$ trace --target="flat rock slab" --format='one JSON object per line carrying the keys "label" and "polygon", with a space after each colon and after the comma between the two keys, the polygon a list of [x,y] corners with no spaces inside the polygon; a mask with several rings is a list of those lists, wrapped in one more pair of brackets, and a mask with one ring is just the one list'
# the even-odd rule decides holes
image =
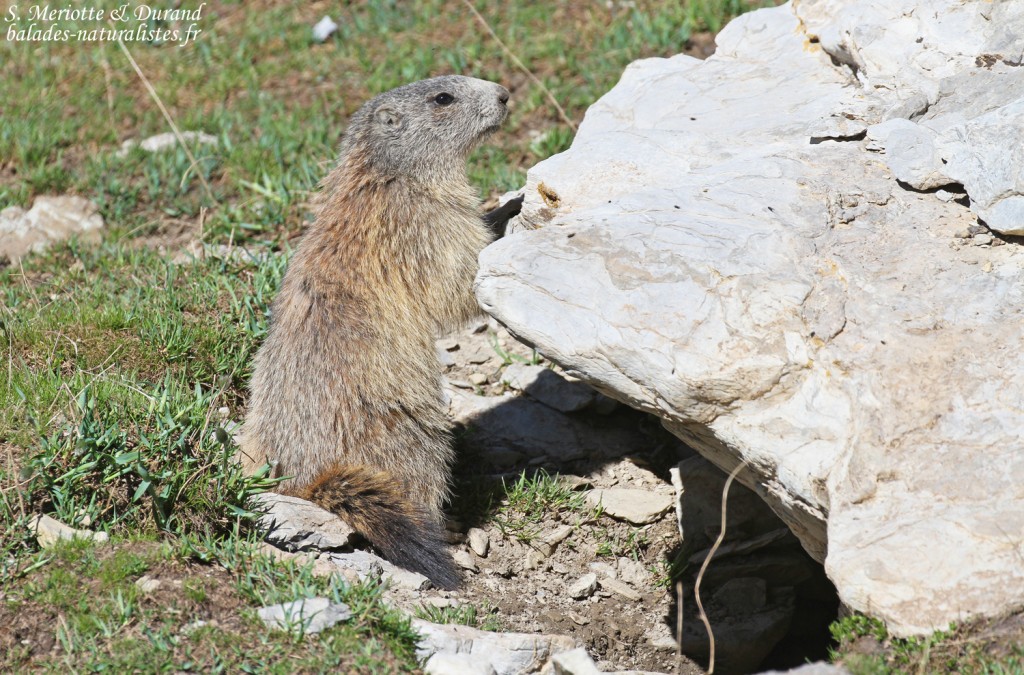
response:
{"label": "flat rock slab", "polygon": [[673,498],[671,494],[656,493],[644,490],[625,488],[590,489],[586,494],[586,500],[591,507],[602,507],[604,514],[620,520],[624,520],[636,525],[640,525],[652,523],[660,519],[673,505]]}
{"label": "flat rock slab", "polygon": [[28,253],[44,251],[50,243],[65,240],[77,235],[81,241],[94,242],[99,241],[104,222],[93,202],[78,196],[37,196],[28,211],[12,205],[0,211],[0,258],[15,262]]}
{"label": "flat rock slab", "polygon": [[538,672],[554,654],[573,649],[575,645],[570,637],[558,635],[539,635],[519,633],[497,633],[484,631],[466,626],[437,624],[414,618],[411,626],[422,636],[417,645],[417,657],[424,661],[439,653],[471,656],[481,668],[489,666],[499,675],[517,675],[521,673]]}
{"label": "flat rock slab", "polygon": [[266,528],[265,541],[288,551],[322,550],[320,551],[351,550],[351,540],[354,535],[354,530],[337,516],[305,500],[296,497],[274,493],[263,493],[255,498],[256,505],[266,512],[259,521],[261,527]]}
{"label": "flat rock slab", "polygon": [[[1024,605],[1024,491],[1024,362],[1018,355],[1024,316],[1024,246],[988,235],[985,225],[1003,233],[1024,233],[1021,129],[1024,69],[1016,67],[1024,25],[1024,3],[940,0],[923,13],[912,0],[806,0],[742,15],[719,34],[716,54],[704,62],[684,56],[639,61],[628,67],[617,86],[590,108],[570,149],[529,170],[522,213],[506,237],[483,251],[476,289],[481,305],[518,337],[607,395],[663,418],[665,426],[726,472],[746,460],[740,480],[764,499],[827,570],[845,605],[883,619],[895,635],[919,634]],[[912,189],[913,184],[944,187],[933,194]],[[956,235],[981,230],[975,242]]]}
{"label": "flat rock slab", "polygon": [[268,627],[310,634],[318,632],[351,618],[352,613],[345,603],[332,603],[326,598],[312,598],[260,608],[257,613],[260,618]]}

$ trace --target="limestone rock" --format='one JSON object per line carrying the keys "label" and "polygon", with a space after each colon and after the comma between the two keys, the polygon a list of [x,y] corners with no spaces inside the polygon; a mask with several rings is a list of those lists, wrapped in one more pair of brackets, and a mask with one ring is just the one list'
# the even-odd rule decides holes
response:
{"label": "limestone rock", "polygon": [[560,653],[551,658],[551,662],[553,669],[554,675],[599,675],[600,671],[583,647]]}
{"label": "limestone rock", "polygon": [[470,547],[476,555],[483,558],[488,555],[490,544],[490,539],[487,532],[479,528],[471,528],[467,533],[467,539]]}
{"label": "limestone rock", "polygon": [[424,674],[429,675],[496,675],[495,669],[488,663],[482,663],[479,658],[466,654],[437,653],[430,657],[424,667]]}
{"label": "limestone rock", "polygon": [[[141,142],[134,139],[130,139],[123,142],[121,148],[117,154],[125,157],[133,147],[138,147],[147,152],[157,152],[173,148],[179,145],[178,137],[172,132],[166,132],[145,138]],[[181,133],[182,140],[191,145],[198,144],[216,145],[218,141],[217,137],[203,132],[185,131]]]}
{"label": "limestone rock", "polygon": [[642,596],[625,583],[616,579],[610,578],[604,578],[600,580],[600,587],[633,601],[639,601]]}
{"label": "limestone rock", "polygon": [[37,540],[41,548],[49,548],[55,545],[59,540],[85,539],[100,543],[106,542],[109,538],[107,532],[85,530],[73,528],[47,515],[36,515],[30,522],[29,527],[36,536]]}
{"label": "limestone rock", "polygon": [[37,196],[28,212],[13,205],[0,211],[0,259],[15,262],[28,253],[43,251],[51,242],[64,240],[76,235],[80,241],[95,242],[99,241],[104,222],[95,204],[79,196]]}
{"label": "limestone rock", "polygon": [[337,516],[305,500],[296,497],[271,493],[263,493],[255,498],[256,506],[266,512],[259,520],[261,526],[267,529],[265,536],[267,542],[290,551],[320,550],[327,551],[351,549],[350,541],[354,534],[354,530]]}
{"label": "limestone rock", "polygon": [[328,558],[331,564],[343,570],[355,573],[360,580],[377,579],[387,581],[400,588],[415,591],[423,590],[430,587],[431,583],[425,575],[398,567],[380,557],[364,551],[356,551],[349,553],[331,553]]}
{"label": "limestone rock", "polygon": [[[1024,92],[1024,68],[1015,67],[1024,26],[1024,3],[939,0],[922,13],[913,0],[805,0],[742,15],[719,33],[717,54],[702,62],[682,55],[630,64],[617,86],[589,109],[570,150],[536,165],[528,174],[522,211],[505,237],[483,251],[476,291],[482,306],[519,338],[605,394],[663,418],[665,426],[726,472],[746,460],[739,480],[763,497],[811,555],[823,561],[845,605],[884,619],[895,635],[922,633],[1024,604],[1024,563],[1018,542],[1024,529],[1024,363],[1017,356],[1024,316],[1024,252],[1017,241],[989,247],[955,245],[953,234],[984,223],[1003,233],[1023,232],[1020,126]],[[901,163],[914,168],[917,184],[960,183],[967,200],[910,189],[897,179]],[[875,126],[898,118],[905,137],[878,135]]]}
{"label": "limestone rock", "polygon": [[494,633],[459,625],[445,625],[414,619],[411,626],[422,636],[417,645],[417,657],[424,661],[437,653],[467,655],[475,659],[474,664],[483,667],[488,664],[499,675],[508,675],[539,671],[552,655],[575,648],[574,641],[569,637],[557,635],[538,635],[518,633]]}
{"label": "limestone rock", "polygon": [[351,618],[352,613],[344,603],[332,603],[325,597],[299,600],[261,608],[256,612],[260,618],[268,627],[305,633],[306,634],[317,633],[336,624]]}
{"label": "limestone rock", "polygon": [[597,576],[593,573],[588,573],[581,577],[568,587],[568,593],[571,598],[578,600],[588,598],[593,594],[597,587]]}
{"label": "limestone rock", "polygon": [[590,489],[586,494],[587,503],[594,507],[601,506],[606,515],[638,525],[651,523],[656,521],[672,507],[673,500],[671,495],[629,488]]}

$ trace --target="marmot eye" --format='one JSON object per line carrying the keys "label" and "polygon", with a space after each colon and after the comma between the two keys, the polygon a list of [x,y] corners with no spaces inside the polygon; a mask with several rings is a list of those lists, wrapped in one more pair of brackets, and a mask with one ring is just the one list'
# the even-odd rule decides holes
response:
{"label": "marmot eye", "polygon": [[455,99],[451,94],[447,93],[442,93],[437,95],[434,99],[435,103],[441,106],[446,106],[452,103]]}

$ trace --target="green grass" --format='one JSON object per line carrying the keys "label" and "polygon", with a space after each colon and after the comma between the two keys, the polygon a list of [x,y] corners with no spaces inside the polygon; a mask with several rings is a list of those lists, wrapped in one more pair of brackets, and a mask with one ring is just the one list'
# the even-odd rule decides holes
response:
{"label": "green grass", "polygon": [[[102,244],[90,247],[73,240],[11,265],[0,265],[0,616],[54,646],[49,651],[19,642],[0,652],[0,670],[89,671],[319,672],[329,668],[382,673],[415,666],[409,623],[380,603],[380,587],[316,579],[309,568],[257,556],[248,497],[273,485],[264,476],[243,477],[232,463],[231,422],[242,420],[252,358],[266,332],[266,315],[298,233],[310,218],[310,199],[333,161],[348,115],[372,95],[414,79],[453,72],[504,82],[513,90],[513,109],[506,127],[470,157],[470,176],[483,198],[521,187],[529,166],[570,146],[573,134],[538,87],[531,84],[458,2],[369,0],[330,7],[340,32],[324,45],[313,45],[309,30],[325,10],[305,3],[208,2],[202,14],[200,39],[187,47],[131,41],[127,46],[181,130],[210,133],[218,142],[184,149],[121,152],[122,142],[169,131],[168,124],[116,43],[14,43],[0,36],[0,207],[29,207],[38,195],[72,193],[93,200],[106,222]],[[718,29],[729,16],[754,6],[737,0],[647,0],[635,4],[505,3],[489,0],[474,4],[577,122],[635,58],[677,54],[694,31]],[[544,519],[554,513],[586,515],[581,496],[544,473],[508,484],[495,518],[511,535],[529,542]],[[256,606],[324,594],[352,605],[357,619],[315,638],[300,640],[266,630],[252,616]],[[110,533],[111,545],[73,543],[41,551],[27,526],[31,516],[42,511],[73,526]],[[171,574],[181,582],[160,606],[134,585],[141,574]],[[446,610],[436,618],[497,628],[495,613],[466,606]],[[122,3],[101,0],[89,6],[109,9]]]}
{"label": "green grass", "polygon": [[[853,675],[886,675],[892,673],[951,673],[977,675],[1024,675],[1024,644],[1020,641],[1019,631],[1016,639],[990,634],[986,639],[980,626],[951,626],[948,630],[921,637],[897,638],[890,636],[881,620],[855,614],[835,621],[829,628],[837,647],[832,650],[832,659],[841,662]],[[851,646],[863,638],[877,645],[876,653],[864,653],[851,650]],[[1008,641],[1011,645],[1007,654],[1005,648]]]}
{"label": "green grass", "polygon": [[[187,538],[173,545],[129,539],[98,546],[79,540],[60,544],[46,553],[46,565],[27,575],[20,585],[8,586],[0,617],[18,627],[16,615],[38,615],[43,625],[28,633],[35,640],[52,633],[58,649],[31,661],[34,670],[54,671],[71,666],[76,670],[111,670],[115,672],[181,670],[205,672],[320,672],[325,668],[348,668],[388,673],[413,669],[415,636],[408,618],[380,603],[381,586],[376,583],[348,585],[335,576],[327,578],[314,576],[309,565],[275,561],[254,552],[254,541],[245,538],[212,546]],[[318,596],[349,605],[354,618],[309,638],[265,628],[254,613],[258,606]],[[0,655],[0,670],[18,673],[28,662],[28,649],[23,646]],[[160,588],[185,588],[181,595],[158,590],[149,598],[135,582],[145,573],[162,580]],[[226,568],[211,580],[194,562],[200,548]],[[45,623],[59,617],[55,626]]]}
{"label": "green grass", "polygon": [[585,497],[583,493],[575,491],[561,480],[558,475],[551,475],[541,470],[531,474],[525,471],[513,482],[504,484],[504,496],[492,519],[503,535],[513,537],[525,543],[529,543],[537,538],[543,530],[543,522],[558,514],[575,512],[582,518],[586,518],[588,513],[585,504]]}
{"label": "green grass", "polygon": [[470,604],[464,604],[455,606],[439,607],[428,605],[421,605],[416,612],[416,617],[435,623],[465,625],[487,631],[501,631],[501,623],[496,614],[496,609],[485,606],[481,610]]}

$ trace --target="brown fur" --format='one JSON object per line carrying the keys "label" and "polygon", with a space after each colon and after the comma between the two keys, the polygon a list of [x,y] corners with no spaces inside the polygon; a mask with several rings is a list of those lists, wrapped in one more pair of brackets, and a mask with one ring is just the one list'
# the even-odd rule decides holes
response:
{"label": "brown fur", "polygon": [[[441,546],[444,503],[447,499],[452,453],[434,342],[439,334],[453,330],[480,311],[471,291],[479,251],[492,239],[480,216],[478,198],[465,177],[465,157],[475,144],[504,121],[507,91],[491,83],[450,76],[407,85],[372,100],[352,118],[339,165],[323,180],[320,210],[296,251],[272,309],[270,331],[256,359],[239,459],[251,471],[270,462],[276,476],[291,476],[282,489],[337,512],[395,562],[416,569],[416,557],[434,555],[434,561],[419,566],[442,585],[450,586],[455,573]],[[454,93],[455,103],[439,106],[434,99],[442,92]],[[402,552],[402,541],[410,542],[409,555]]]}

